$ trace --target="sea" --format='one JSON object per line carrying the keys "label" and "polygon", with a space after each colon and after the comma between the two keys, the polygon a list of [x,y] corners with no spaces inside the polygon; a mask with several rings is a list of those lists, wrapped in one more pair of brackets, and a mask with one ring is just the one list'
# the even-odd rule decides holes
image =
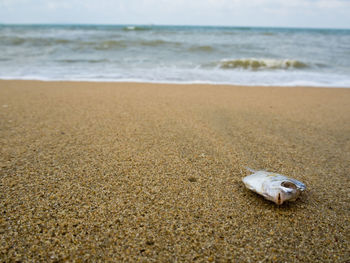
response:
{"label": "sea", "polygon": [[148,82],[165,83],[198,83],[248,85],[290,86],[350,87],[350,30],[253,27],[183,26],[137,25],[0,25],[0,79],[60,80],[83,81]]}

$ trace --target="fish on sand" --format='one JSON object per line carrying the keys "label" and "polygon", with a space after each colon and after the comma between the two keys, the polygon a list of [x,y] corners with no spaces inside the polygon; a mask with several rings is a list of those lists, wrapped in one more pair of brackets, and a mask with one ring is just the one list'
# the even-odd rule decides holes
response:
{"label": "fish on sand", "polygon": [[282,205],[285,201],[295,201],[306,188],[305,184],[299,181],[285,176],[280,174],[264,171],[257,171],[247,168],[250,171],[254,173],[241,179],[247,188],[261,195],[266,199],[272,201],[278,205]]}

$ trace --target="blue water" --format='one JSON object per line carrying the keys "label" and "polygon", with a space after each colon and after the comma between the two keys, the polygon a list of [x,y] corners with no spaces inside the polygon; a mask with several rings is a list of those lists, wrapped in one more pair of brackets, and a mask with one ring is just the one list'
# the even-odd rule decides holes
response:
{"label": "blue water", "polygon": [[132,81],[190,83],[217,83],[251,85],[261,85],[350,87],[350,30],[271,28],[213,27],[179,26],[141,26],[51,25],[0,25],[0,79],[76,80],[105,81]]}

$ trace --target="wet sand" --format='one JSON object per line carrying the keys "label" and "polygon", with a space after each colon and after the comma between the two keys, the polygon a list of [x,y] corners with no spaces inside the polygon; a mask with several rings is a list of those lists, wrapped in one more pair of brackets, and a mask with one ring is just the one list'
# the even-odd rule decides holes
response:
{"label": "wet sand", "polygon": [[[177,261],[204,262],[349,262],[350,258],[350,89],[314,88],[245,87],[235,86],[65,82],[0,81],[0,261],[114,261],[173,262]],[[248,174],[244,166],[281,173],[304,182],[309,187],[299,200],[279,207],[245,188],[240,179]]]}

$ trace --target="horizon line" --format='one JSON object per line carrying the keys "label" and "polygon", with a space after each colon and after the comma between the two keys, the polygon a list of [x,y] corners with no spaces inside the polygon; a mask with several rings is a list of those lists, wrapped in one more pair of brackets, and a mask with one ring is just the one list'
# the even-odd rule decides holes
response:
{"label": "horizon line", "polygon": [[122,24],[114,23],[83,23],[85,22],[79,23],[64,23],[60,22],[56,23],[12,23],[0,22],[0,26],[50,26],[48,25],[55,26],[68,26],[72,25],[85,26],[140,26],[153,27],[151,26],[160,27],[167,27],[165,26],[172,27],[170,26],[177,27],[206,27],[241,28],[265,28],[288,29],[313,29],[318,30],[316,29],[325,30],[350,30],[350,27],[316,27],[308,26],[304,27],[296,26],[271,26],[236,25],[211,25],[189,24],[167,24],[145,23],[120,23]]}

